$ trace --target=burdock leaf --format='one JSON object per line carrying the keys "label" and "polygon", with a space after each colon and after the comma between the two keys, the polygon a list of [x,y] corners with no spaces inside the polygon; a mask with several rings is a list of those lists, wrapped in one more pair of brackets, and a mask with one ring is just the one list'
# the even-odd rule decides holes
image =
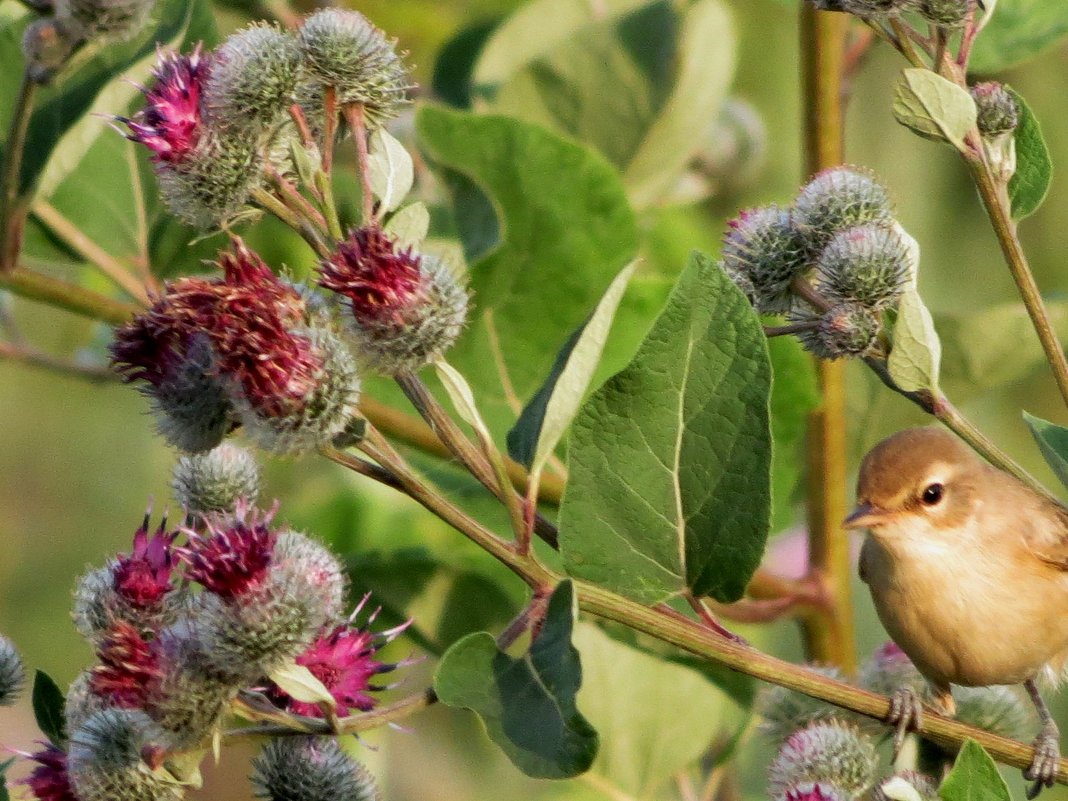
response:
{"label": "burdock leaf", "polygon": [[1053,162],[1039,124],[1023,97],[1010,88],[1009,92],[1016,101],[1019,116],[1017,127],[1014,133],[1016,150],[1016,170],[1008,184],[1012,217],[1018,220],[1033,214],[1040,206],[1048,193],[1052,177]]}
{"label": "burdock leaf", "polygon": [[65,701],[64,694],[54,680],[47,674],[39,670],[35,673],[35,679],[32,692],[32,706],[37,724],[42,733],[56,746],[62,748],[66,740],[65,729]]}
{"label": "burdock leaf", "polygon": [[941,358],[941,344],[930,313],[917,291],[909,287],[902,296],[893,333],[893,345],[887,364],[890,375],[901,389],[908,391],[928,389],[932,390],[938,387]]}
{"label": "burdock leaf", "polygon": [[950,81],[926,69],[909,68],[904,70],[898,81],[893,104],[894,117],[901,123],[923,137],[939,141],[947,141],[959,150],[965,149],[964,138],[976,125],[977,112],[975,104],[968,92]]}
{"label": "burdock leaf", "polygon": [[994,761],[976,741],[967,739],[960,751],[950,772],[939,787],[939,795],[943,801],[1011,801],[1011,794]]}
{"label": "burdock leaf", "polygon": [[770,366],[766,338],[751,305],[718,265],[696,253],[631,363],[589,398],[574,423],[569,450],[569,479],[560,511],[560,546],[568,573],[645,603],[657,603],[687,590],[728,602],[739,599],[762,556],[769,523],[771,440],[769,426]]}
{"label": "burdock leaf", "polygon": [[444,655],[435,674],[434,687],[440,701],[450,706],[469,709],[480,715],[489,736],[519,769],[531,777],[559,779],[573,777],[588,770],[598,750],[598,734],[576,708],[576,696],[582,681],[580,657],[571,640],[577,609],[572,582],[564,581],[555,589],[548,603],[545,618],[527,653],[517,659],[499,650],[493,637],[484,631],[472,634],[455,643]]}

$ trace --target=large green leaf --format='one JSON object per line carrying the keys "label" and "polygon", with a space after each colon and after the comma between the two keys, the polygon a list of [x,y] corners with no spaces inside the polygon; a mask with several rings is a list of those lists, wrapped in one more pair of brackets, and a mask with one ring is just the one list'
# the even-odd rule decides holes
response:
{"label": "large green leaf", "polygon": [[450,648],[440,662],[433,682],[436,693],[444,704],[474,710],[484,722],[488,734],[520,770],[532,777],[561,779],[579,775],[588,769],[598,750],[598,734],[576,707],[576,697],[583,678],[579,655],[571,642],[577,607],[572,582],[564,581],[556,588],[548,602],[545,618],[527,653],[517,659],[501,651],[490,634],[481,632],[468,636]]}
{"label": "large green leaf", "polygon": [[588,400],[574,425],[569,452],[570,476],[560,512],[560,544],[568,572],[647,604],[661,601],[687,590],[728,602],[739,599],[762,555],[769,523],[771,442],[768,408],[771,374],[767,347],[761,324],[746,299],[716,264],[696,253],[631,364],[607,383]]}
{"label": "large green leaf", "polygon": [[514,414],[505,388],[509,385],[520,399],[534,395],[566,339],[586,318],[619,270],[632,259],[637,247],[637,226],[617,174],[603,159],[583,147],[530,124],[495,116],[481,116],[426,106],[417,115],[420,143],[435,163],[463,176],[492,201],[502,237],[495,247],[471,264],[470,279],[474,304],[469,329],[449,354],[449,361],[463,373],[474,390],[491,429],[499,436],[507,430]]}
{"label": "large green leaf", "polygon": [[[697,671],[614,640],[594,625],[580,623],[573,638],[581,654],[585,681],[578,698],[584,711],[602,736],[602,746],[591,770],[631,799],[663,799],[665,782],[700,758],[716,736],[732,734],[744,717],[725,693],[715,687]],[[621,703],[621,698],[634,700]]]}
{"label": "large green leaf", "polygon": [[1048,193],[1052,177],[1053,163],[1038,121],[1023,97],[1018,93],[1010,89],[1019,111],[1019,121],[1014,134],[1017,160],[1016,169],[1009,183],[1009,191],[1012,215],[1015,219],[1021,219],[1035,213]]}
{"label": "large green leaf", "polygon": [[976,741],[967,739],[960,751],[950,772],[939,787],[939,795],[943,801],[1011,801],[1011,794],[994,761]]}
{"label": "large green leaf", "polygon": [[1068,429],[1032,415],[1024,411],[1023,416],[1035,439],[1046,461],[1063,485],[1068,486]]}
{"label": "large green leaf", "polygon": [[971,58],[970,67],[974,72],[987,73],[1001,70],[1034,57],[1068,33],[1068,6],[1060,0],[998,0],[992,19],[977,40]]}

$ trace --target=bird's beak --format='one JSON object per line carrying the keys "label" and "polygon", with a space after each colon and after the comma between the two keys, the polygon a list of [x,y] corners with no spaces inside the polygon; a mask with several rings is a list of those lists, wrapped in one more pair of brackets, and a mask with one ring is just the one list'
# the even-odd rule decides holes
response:
{"label": "bird's beak", "polygon": [[859,503],[852,512],[843,522],[843,527],[847,529],[867,529],[876,527],[888,521],[890,513],[867,503]]}

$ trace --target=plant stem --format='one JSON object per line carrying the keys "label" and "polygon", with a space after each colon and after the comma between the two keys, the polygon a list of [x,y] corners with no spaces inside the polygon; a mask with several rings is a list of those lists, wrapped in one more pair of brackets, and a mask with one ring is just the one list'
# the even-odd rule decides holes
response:
{"label": "plant stem", "polygon": [[135,305],[116,300],[84,288],[48,277],[21,267],[6,273],[0,271],[0,288],[31,300],[42,302],[87,317],[114,325],[121,325],[139,312],[140,308]]}
{"label": "plant stem", "polygon": [[260,187],[252,189],[250,196],[254,204],[275,216],[301,235],[306,242],[318,256],[325,259],[330,256],[331,250],[311,221],[296,213],[277,198],[270,192]]}
{"label": "plant stem", "polygon": [[344,107],[344,112],[349,123],[355,141],[362,199],[362,224],[367,225],[372,224],[374,213],[374,197],[371,183],[370,166],[364,108],[361,104],[350,104]]}
{"label": "plant stem", "polygon": [[119,375],[103,366],[97,367],[78,364],[39,350],[6,342],[0,342],[0,359],[45,369],[58,374],[85,379],[93,382],[106,383],[113,383],[119,380]]}
{"label": "plant stem", "polygon": [[32,213],[43,223],[63,242],[81,257],[94,266],[105,276],[145,307],[151,304],[145,285],[129,271],[125,267],[122,262],[110,254],[53,206],[42,198],[38,198],[31,206]]}
{"label": "plant stem", "polygon": [[[845,516],[846,473],[844,368],[840,363],[822,360],[816,361],[821,397],[820,407],[810,415],[807,459],[809,551],[810,570],[826,582],[831,612],[802,618],[802,628],[808,660],[837,665],[849,674],[856,670],[853,614],[850,593],[851,564],[848,541],[839,524]],[[808,3],[801,9],[801,53],[805,115],[804,138],[806,170],[809,174],[840,164],[844,159],[842,79],[848,19],[844,15],[817,11]]]}
{"label": "plant stem", "polygon": [[0,166],[0,274],[9,273],[14,270],[21,245],[22,231],[26,214],[28,210],[24,201],[20,199],[20,179],[22,163],[34,99],[39,84],[31,76],[28,64],[24,69]]}
{"label": "plant stem", "polygon": [[[403,373],[396,376],[396,381],[413,405],[452,454],[466,469],[512,512],[514,503],[505,497],[507,492],[515,495],[514,487],[498,481],[498,474],[491,463],[483,454],[465,435],[420,379],[412,373]],[[556,543],[556,528],[539,515],[535,514],[534,531],[554,548]]]}
{"label": "plant stem", "polygon": [[334,731],[328,721],[308,718],[300,718],[300,728],[277,724],[264,724],[234,729],[226,732],[224,736],[230,738],[260,736],[295,736],[310,733],[326,735],[335,734],[352,734],[378,727],[406,717],[429,706],[437,701],[437,697],[433,690],[430,688],[374,710],[343,718],[338,721],[337,731]]}
{"label": "plant stem", "polygon": [[981,158],[966,158],[983,203],[991,222],[1005,259],[1044,350],[1063,400],[1068,406],[1068,361],[1055,333],[1037,285],[1017,235],[1017,226],[1011,216],[1009,198],[1004,184],[996,182],[987,164]]}
{"label": "plant stem", "polygon": [[[381,431],[388,434],[395,439],[431,455],[446,459],[453,458],[450,450],[424,421],[400,410],[364,395],[359,402],[360,412]],[[538,500],[552,504],[558,504],[563,494],[563,483],[557,476],[542,472],[538,489]],[[506,460],[506,468],[511,482],[518,491],[525,491],[529,484],[529,477],[523,466],[511,460]]]}

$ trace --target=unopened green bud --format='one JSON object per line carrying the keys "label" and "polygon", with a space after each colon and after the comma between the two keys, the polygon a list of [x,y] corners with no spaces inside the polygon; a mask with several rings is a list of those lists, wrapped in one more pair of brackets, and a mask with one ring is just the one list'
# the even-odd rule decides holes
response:
{"label": "unopened green bud", "polygon": [[398,114],[410,86],[407,69],[395,49],[395,42],[390,40],[361,14],[355,11],[326,7],[308,16],[298,34],[306,70],[326,86],[335,88],[339,105],[358,104],[364,108],[364,120],[369,130],[379,127]]}
{"label": "unopened green bud", "polygon": [[837,721],[830,721],[814,724],[791,735],[785,742],[769,768],[769,794],[773,799],[805,781],[836,786],[854,798],[869,790],[874,780],[877,761],[875,750],[869,738],[860,734],[856,728]]}
{"label": "unopened green bud", "polygon": [[915,8],[916,0],[842,0],[843,10],[865,19],[894,16],[898,16],[907,11]]}
{"label": "unopened green bud", "polygon": [[956,705],[956,719],[965,723],[1001,736],[1013,739],[1023,739],[1031,735],[1034,724],[1031,708],[1013,686],[996,685],[985,687],[954,687],[954,698]]}
{"label": "unopened green bud", "polygon": [[83,725],[89,718],[98,713],[116,706],[111,700],[95,693],[91,688],[92,676],[92,669],[85,669],[77,676],[68,689],[65,699],[64,714],[64,719],[68,736]]}
{"label": "unopened green bud", "polygon": [[830,240],[841,231],[860,225],[871,223],[886,226],[894,225],[892,204],[885,189],[870,172],[854,167],[843,166],[821,171],[802,188],[795,202],[794,219],[796,224],[805,234],[811,259],[815,259]]}
{"label": "unopened green bud", "polygon": [[380,795],[373,777],[364,766],[343,751],[335,738],[323,737],[280,737],[272,740],[254,760],[251,780],[257,797],[274,801],[378,801]]}
{"label": "unopened green bud", "polygon": [[815,328],[797,333],[798,339],[804,348],[819,358],[832,360],[844,357],[854,357],[866,355],[877,343],[881,322],[879,314],[864,306],[854,303],[841,303],[822,313],[802,307],[793,309],[789,317],[791,322],[813,323]]}
{"label": "unopened green bud", "polygon": [[903,688],[910,689],[921,697],[929,692],[929,685],[909,658],[896,643],[889,641],[874,652],[867,662],[862,667],[860,673],[861,686],[881,695],[890,695]]}
{"label": "unopened green bud", "polygon": [[258,466],[253,456],[247,451],[229,443],[224,443],[206,453],[189,455],[180,457],[173,472],[172,487],[175,499],[188,513],[199,515],[212,512],[232,512],[240,498],[254,503],[258,496],[260,487]]}
{"label": "unopened green bud", "polygon": [[102,36],[119,39],[132,38],[146,27],[155,4],[154,0],[57,0],[55,14],[57,19],[82,30],[85,39]]}
{"label": "unopened green bud", "polygon": [[941,27],[950,28],[959,28],[965,23],[968,14],[974,7],[974,0],[920,0],[918,11],[928,21]]}
{"label": "unopened green bud", "polygon": [[168,377],[157,387],[146,385],[141,391],[150,398],[159,434],[172,446],[183,451],[193,453],[207,451],[219,445],[236,424],[235,414],[227,385],[219,379],[214,370],[215,359],[206,338],[198,338],[189,347],[172,375]]}
{"label": "unopened green bud", "polygon": [[818,287],[821,293],[835,304],[859,304],[875,310],[891,307],[901,295],[910,277],[910,250],[905,240],[896,229],[868,224],[848,229],[836,235],[825,247],[817,262]]}
{"label": "unopened green bud", "polygon": [[112,709],[95,713],[71,733],[68,754],[68,772],[72,787],[80,801],[181,801],[185,789],[158,765],[145,763],[146,756],[153,762],[161,759],[162,751],[169,743],[166,736],[143,711],[129,709]]}
{"label": "unopened green bud", "polygon": [[1015,97],[999,82],[982,82],[971,87],[970,91],[977,108],[977,125],[981,134],[985,137],[993,137],[1014,131],[1019,123],[1019,110]]}
{"label": "unopened green bud", "polygon": [[871,796],[871,801],[939,801],[938,785],[936,781],[930,777],[914,771],[901,771],[880,781],[873,790]]}
{"label": "unopened green bud", "polygon": [[18,696],[25,682],[25,671],[22,660],[15,646],[7,637],[0,635],[0,706],[7,706],[12,704]]}
{"label": "unopened green bud", "polygon": [[[762,734],[777,743],[781,743],[798,730],[814,723],[846,718],[852,721],[855,716],[825,702],[779,686],[772,685],[763,689],[758,697],[757,711],[761,719],[759,729]],[[847,682],[845,675],[834,666],[806,665],[807,669],[819,675],[838,681]]]}
{"label": "unopened green bud", "polygon": [[266,23],[255,23],[228,37],[212,54],[210,72],[203,92],[209,120],[216,128],[239,134],[259,135],[286,113],[287,108],[293,101],[293,93],[300,73],[301,57],[295,35]]}
{"label": "unopened green bud", "polygon": [[247,209],[249,195],[262,179],[258,140],[254,138],[227,134],[206,128],[195,147],[180,161],[156,163],[156,172],[161,194],[171,212],[193,227],[204,230],[219,227]]}
{"label": "unopened green bud", "polygon": [[729,229],[724,239],[721,254],[728,276],[745,275],[752,288],[757,310],[767,314],[780,314],[789,310],[792,300],[790,285],[794,278],[805,272],[809,266],[804,236],[795,224],[791,212],[774,205],[744,211],[728,224]]}

